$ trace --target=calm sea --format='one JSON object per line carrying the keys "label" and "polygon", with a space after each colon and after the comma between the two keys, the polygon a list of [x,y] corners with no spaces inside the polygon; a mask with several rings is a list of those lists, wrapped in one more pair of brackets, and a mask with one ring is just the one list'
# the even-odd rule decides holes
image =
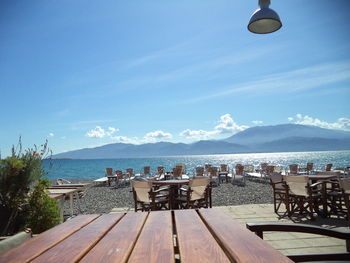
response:
{"label": "calm sea", "polygon": [[170,157],[136,158],[106,159],[72,160],[58,160],[44,161],[44,167],[48,174],[48,179],[55,179],[59,178],[70,179],[96,179],[104,176],[104,171],[106,167],[111,167],[115,170],[124,170],[127,168],[133,168],[135,173],[139,173],[144,166],[151,166],[152,172],[156,171],[157,166],[164,166],[168,171],[178,163],[185,163],[189,175],[193,174],[196,166],[203,166],[207,163],[217,166],[223,163],[229,164],[231,168],[238,163],[245,164],[252,164],[256,166],[263,162],[288,167],[289,164],[296,163],[305,167],[307,162],[313,162],[316,169],[323,169],[327,163],[333,163],[334,167],[339,167],[350,166],[350,151],[324,151],[322,152],[295,152],[273,153],[232,154],[214,155],[198,155]]}

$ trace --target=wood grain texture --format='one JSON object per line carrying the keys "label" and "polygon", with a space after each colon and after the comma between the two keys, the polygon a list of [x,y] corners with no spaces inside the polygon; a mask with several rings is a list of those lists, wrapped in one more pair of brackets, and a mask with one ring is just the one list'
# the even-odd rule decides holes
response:
{"label": "wood grain texture", "polygon": [[134,248],[132,252],[128,262],[136,263],[159,262],[166,263],[175,261],[173,240],[172,223],[171,211],[153,211],[149,213],[149,214],[145,224]]}
{"label": "wood grain texture", "polygon": [[18,247],[11,250],[6,253],[0,255],[0,262],[6,262],[10,263],[15,262],[21,263],[28,262],[55,245],[72,234],[99,217],[99,215],[80,215],[66,222],[48,230],[33,238],[24,243]]}
{"label": "wood grain texture", "polygon": [[81,263],[97,262],[110,263],[114,262],[119,263],[126,262],[136,242],[138,236],[147,217],[148,213],[132,213],[130,212],[121,219],[99,242],[93,249],[89,251],[80,262]]}
{"label": "wood grain texture", "polygon": [[45,263],[49,262],[52,263],[58,263],[75,262],[82,258],[103,236],[107,232],[115,225],[115,223],[125,214],[104,214],[89,224],[84,227],[44,253],[32,261],[38,263],[38,262]]}
{"label": "wood grain texture", "polygon": [[180,257],[182,263],[190,263],[199,262],[203,263],[208,262],[230,262],[230,261],[221,248],[202,221],[198,215],[195,210],[190,209],[188,210],[178,210],[174,211],[175,215],[175,222],[177,234],[178,241],[179,245]]}
{"label": "wood grain texture", "polygon": [[257,263],[268,262],[277,262],[281,263],[286,262],[293,262],[278,251],[271,247],[268,243],[261,239],[252,232],[240,226],[238,222],[233,219],[220,210],[212,209],[203,209],[198,212],[206,222],[211,230],[215,233],[221,244],[236,262],[253,262]]}

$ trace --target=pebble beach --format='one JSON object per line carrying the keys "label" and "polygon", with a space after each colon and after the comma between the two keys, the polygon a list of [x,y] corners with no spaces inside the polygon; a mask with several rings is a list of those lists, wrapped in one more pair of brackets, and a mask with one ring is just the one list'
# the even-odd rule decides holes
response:
{"label": "pebble beach", "polygon": [[[79,211],[76,200],[74,203],[74,214],[91,214],[110,213],[112,209],[118,208],[133,211],[134,205],[133,196],[129,185],[122,186],[117,188],[113,186],[108,186],[104,184],[91,184],[93,185],[86,190],[85,201],[81,201],[81,211]],[[218,186],[214,186],[212,189],[212,203],[213,207],[218,206],[230,206],[248,204],[268,204],[273,202],[273,193],[272,188],[269,184],[248,180],[247,181],[245,186],[232,185],[231,183],[223,183]],[[69,200],[66,200],[64,206],[64,214],[69,215]],[[76,182],[90,182],[81,180]]]}

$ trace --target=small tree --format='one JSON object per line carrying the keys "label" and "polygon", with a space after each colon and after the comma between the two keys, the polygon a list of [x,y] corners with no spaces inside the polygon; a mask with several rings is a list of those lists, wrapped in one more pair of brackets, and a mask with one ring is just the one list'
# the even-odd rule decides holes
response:
{"label": "small tree", "polygon": [[13,145],[11,156],[4,159],[5,160],[0,160],[0,213],[1,217],[0,224],[0,231],[1,235],[11,234],[12,232],[17,230],[15,224],[17,218],[19,213],[27,202],[28,194],[34,183],[40,179],[45,173],[42,167],[42,158],[47,157],[50,152],[47,148],[47,141],[42,145],[40,150],[36,147],[28,149],[22,152],[22,148],[21,137],[18,144],[17,151]]}

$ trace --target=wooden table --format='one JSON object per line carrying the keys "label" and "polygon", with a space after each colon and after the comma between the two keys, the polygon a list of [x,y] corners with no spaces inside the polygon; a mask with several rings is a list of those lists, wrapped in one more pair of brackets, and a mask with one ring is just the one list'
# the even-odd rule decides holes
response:
{"label": "wooden table", "polygon": [[185,179],[177,180],[174,179],[170,180],[148,180],[153,184],[151,185],[162,186],[169,186],[169,209],[176,209],[177,207],[176,202],[175,202],[178,195],[178,190],[181,185],[187,185],[189,184],[189,180],[183,180]]}
{"label": "wooden table", "polygon": [[[74,188],[66,188],[68,187],[60,188],[54,187],[52,188],[50,187],[45,189],[50,193],[48,194],[64,194],[65,196],[69,196],[70,202],[70,213],[72,217],[74,213],[73,210],[73,196],[74,194],[78,195],[78,194],[78,192],[82,190],[82,189],[78,187]],[[78,196],[77,195],[77,200],[78,198]]]}
{"label": "wooden table", "polygon": [[233,262],[280,262],[293,262],[273,248],[265,241],[261,239],[227,215],[219,210],[211,209],[200,209],[199,211],[192,210],[161,211],[120,214],[88,215],[80,215],[35,237],[18,247],[0,256],[0,262],[54,262],[60,263],[73,262],[91,262],[98,263],[121,262],[146,263],[150,262],[161,263],[175,262],[175,258],[180,258],[180,263]]}
{"label": "wooden table", "polygon": [[337,175],[333,175],[329,174],[331,175],[307,175],[308,178],[312,181],[320,181],[333,179],[338,177]]}

